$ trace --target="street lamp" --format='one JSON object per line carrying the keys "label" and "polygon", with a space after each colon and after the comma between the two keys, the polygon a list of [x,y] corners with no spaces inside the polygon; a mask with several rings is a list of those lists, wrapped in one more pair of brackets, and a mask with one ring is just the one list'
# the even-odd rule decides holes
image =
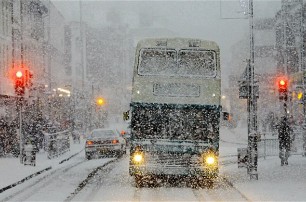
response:
{"label": "street lamp", "polygon": [[104,99],[100,97],[101,98],[97,98],[96,103],[98,106],[103,106],[105,103]]}

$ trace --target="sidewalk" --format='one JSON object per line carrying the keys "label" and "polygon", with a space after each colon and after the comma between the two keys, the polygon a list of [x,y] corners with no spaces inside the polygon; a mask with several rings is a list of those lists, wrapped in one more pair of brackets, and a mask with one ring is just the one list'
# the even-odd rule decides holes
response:
{"label": "sidewalk", "polygon": [[259,180],[250,180],[249,176],[247,172],[246,168],[239,168],[238,170],[237,164],[229,165],[231,166],[221,167],[220,173],[226,176],[226,177],[234,186],[236,188],[248,198],[252,201],[306,201],[306,193],[305,189],[306,185],[306,157],[302,157],[301,155],[294,155],[289,157],[289,166],[280,166],[280,160],[277,156],[271,157],[267,157],[265,161],[264,159],[259,159],[258,164],[258,172]]}
{"label": "sidewalk", "polygon": [[60,162],[65,160],[73,155],[74,155],[80,152],[84,149],[84,142],[80,141],[82,142],[80,144],[71,142],[70,147],[70,151],[69,151],[58,157],[52,159],[48,159],[47,156],[47,152],[42,151],[36,154],[36,166],[24,165],[20,163],[20,159],[18,158],[10,157],[4,158],[6,157],[0,158],[0,189],[10,185],[19,181],[37,172],[44,170],[53,166],[59,165]]}
{"label": "sidewalk", "polygon": [[[220,174],[224,175],[235,187],[251,201],[306,201],[306,193],[305,189],[306,185],[306,158],[301,155],[291,155],[288,160],[289,164],[288,166],[281,166],[279,156],[270,156],[265,159],[261,158],[258,159],[258,180],[252,180],[251,181],[246,168],[238,168],[237,163],[230,165],[220,166]],[[237,128],[233,129],[221,128],[220,141],[220,156],[225,156],[231,154],[237,154],[237,148],[247,146],[247,128]]]}

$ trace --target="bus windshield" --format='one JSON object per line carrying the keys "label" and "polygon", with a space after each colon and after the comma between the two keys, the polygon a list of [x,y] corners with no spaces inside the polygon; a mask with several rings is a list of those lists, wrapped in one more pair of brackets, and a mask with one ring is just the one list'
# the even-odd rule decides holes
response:
{"label": "bus windshield", "polygon": [[141,75],[174,75],[177,70],[177,55],[176,50],[150,49],[142,49],[140,53],[140,64],[138,69],[138,73]]}
{"label": "bus windshield", "polygon": [[204,51],[184,50],[180,50],[179,53],[178,65],[179,67],[179,75],[187,75],[185,76],[194,75],[198,76],[202,75],[206,77],[211,77],[215,76],[216,72],[216,62],[215,53],[211,51]]}
{"label": "bus windshield", "polygon": [[138,74],[143,75],[154,75],[177,76],[193,76],[214,77],[216,74],[216,54],[214,51],[200,50],[181,50],[178,52],[173,49],[142,49],[140,52],[139,64],[138,69]]}

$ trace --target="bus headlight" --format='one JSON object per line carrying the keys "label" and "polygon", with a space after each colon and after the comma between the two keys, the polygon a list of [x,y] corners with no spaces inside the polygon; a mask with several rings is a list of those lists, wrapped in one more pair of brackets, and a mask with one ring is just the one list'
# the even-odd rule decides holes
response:
{"label": "bus headlight", "polygon": [[205,163],[208,165],[212,165],[215,164],[216,160],[214,156],[207,156],[205,159]]}
{"label": "bus headlight", "polygon": [[213,152],[206,152],[208,153],[204,153],[202,156],[202,161],[204,166],[207,167],[207,166],[211,168],[213,168],[217,166],[218,166],[218,159],[217,155]]}
{"label": "bus headlight", "polygon": [[138,164],[142,163],[144,159],[144,157],[143,153],[136,152],[138,153],[134,153],[132,158],[133,162],[133,163]]}

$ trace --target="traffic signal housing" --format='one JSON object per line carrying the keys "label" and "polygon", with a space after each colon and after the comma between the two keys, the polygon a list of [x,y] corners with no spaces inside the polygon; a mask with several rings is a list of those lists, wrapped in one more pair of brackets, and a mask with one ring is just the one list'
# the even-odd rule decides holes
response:
{"label": "traffic signal housing", "polygon": [[298,92],[297,95],[297,97],[299,101],[303,99],[303,92]]}
{"label": "traffic signal housing", "polygon": [[9,70],[9,76],[11,79],[14,85],[15,93],[18,96],[23,96],[25,93],[25,88],[29,88],[32,86],[32,82],[33,74],[26,66],[23,66],[19,67],[15,67]]}
{"label": "traffic signal housing", "polygon": [[279,100],[282,101],[282,100],[287,101],[288,99],[288,79],[283,77],[282,77],[280,78],[279,78],[277,82],[278,84]]}
{"label": "traffic signal housing", "polygon": [[23,96],[25,92],[25,86],[26,82],[25,81],[25,76],[23,71],[21,70],[17,70],[14,75],[14,82],[15,94],[19,96]]}
{"label": "traffic signal housing", "polygon": [[29,88],[34,84],[32,82],[33,74],[30,70],[26,69],[24,71],[25,76],[24,74],[25,80],[25,86]]}
{"label": "traffic signal housing", "polygon": [[294,97],[297,102],[301,104],[303,104],[305,100],[304,99],[304,91],[305,91],[303,86],[299,85],[295,85],[294,88],[294,95],[295,95]]}
{"label": "traffic signal housing", "polygon": [[125,112],[123,112],[123,120],[125,121],[129,120],[130,117],[129,116],[130,111],[129,110]]}

